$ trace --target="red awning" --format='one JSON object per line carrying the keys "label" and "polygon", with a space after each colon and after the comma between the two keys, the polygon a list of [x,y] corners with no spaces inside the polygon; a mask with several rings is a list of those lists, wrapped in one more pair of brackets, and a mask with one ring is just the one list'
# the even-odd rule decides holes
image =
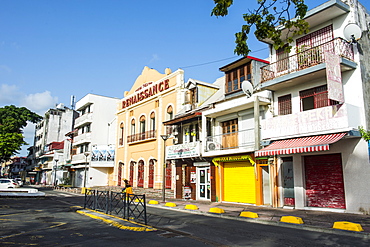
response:
{"label": "red awning", "polygon": [[336,134],[330,134],[326,135],[314,136],[299,138],[289,139],[276,141],[264,148],[258,151],[256,151],[255,155],[256,157],[277,155],[286,154],[299,153],[319,151],[324,151],[329,150],[329,144],[339,141],[339,140],[348,133],[338,133]]}

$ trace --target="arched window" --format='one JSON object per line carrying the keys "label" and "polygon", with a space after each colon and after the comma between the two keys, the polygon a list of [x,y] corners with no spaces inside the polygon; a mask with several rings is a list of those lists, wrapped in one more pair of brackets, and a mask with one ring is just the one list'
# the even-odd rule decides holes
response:
{"label": "arched window", "polygon": [[156,126],[155,125],[155,114],[153,111],[150,115],[150,130],[155,130]]}
{"label": "arched window", "polygon": [[173,110],[172,106],[168,106],[167,111],[167,120],[169,120],[173,119]]}
{"label": "arched window", "polygon": [[140,119],[140,133],[145,133],[146,129],[145,130],[146,121],[145,116],[141,116]]}
{"label": "arched window", "polygon": [[120,134],[119,141],[119,145],[123,145],[123,142],[124,138],[123,140],[124,136],[124,125],[122,122],[120,125]]}
{"label": "arched window", "polygon": [[131,135],[134,135],[135,133],[135,119],[132,119],[131,124]]}

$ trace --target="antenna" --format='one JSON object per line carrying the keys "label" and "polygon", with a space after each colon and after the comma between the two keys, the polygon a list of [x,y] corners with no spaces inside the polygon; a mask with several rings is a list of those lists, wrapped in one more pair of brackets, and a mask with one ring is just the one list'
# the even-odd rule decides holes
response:
{"label": "antenna", "polygon": [[362,33],[361,29],[357,24],[353,23],[349,23],[344,29],[343,33],[345,38],[352,43],[357,43],[358,40],[361,39]]}
{"label": "antenna", "polygon": [[73,111],[75,107],[75,96],[73,95],[71,95],[71,101],[70,104]]}
{"label": "antenna", "polygon": [[253,92],[254,91],[253,86],[250,81],[246,80],[243,81],[241,86],[244,93],[246,94],[247,98],[250,98],[252,96]]}

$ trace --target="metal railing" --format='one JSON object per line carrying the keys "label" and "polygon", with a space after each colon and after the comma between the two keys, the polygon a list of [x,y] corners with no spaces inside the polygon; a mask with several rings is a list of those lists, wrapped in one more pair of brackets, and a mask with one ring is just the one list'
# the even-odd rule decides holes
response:
{"label": "metal railing", "polygon": [[222,150],[242,148],[254,147],[255,137],[254,131],[254,128],[253,128],[243,130],[211,136],[206,137],[206,144],[205,151],[207,152],[211,151]]}
{"label": "metal railing", "polygon": [[349,60],[353,61],[354,57],[352,45],[347,41],[341,38],[336,38],[313,48],[307,49],[302,48],[303,51],[298,52],[295,54],[286,58],[277,61],[268,65],[261,67],[261,82],[263,82],[294,72],[323,63],[327,60],[325,56],[326,52],[331,52]]}
{"label": "metal railing", "polygon": [[107,214],[116,215],[125,219],[143,222],[145,224],[147,224],[146,204],[145,195],[128,194],[124,193],[109,191],[87,190],[86,189],[85,194],[84,208],[101,211]]}
{"label": "metal railing", "polygon": [[149,131],[148,131],[136,134],[131,135],[127,137],[127,142],[130,143],[138,141],[144,141],[142,140],[152,139],[156,137],[156,130],[151,130]]}

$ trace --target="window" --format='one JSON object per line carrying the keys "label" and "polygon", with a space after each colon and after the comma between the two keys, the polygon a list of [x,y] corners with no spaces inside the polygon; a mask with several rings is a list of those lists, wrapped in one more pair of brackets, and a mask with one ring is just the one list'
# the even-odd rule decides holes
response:
{"label": "window", "polygon": [[303,111],[324,107],[326,106],[339,104],[339,102],[332,100],[328,99],[328,96],[327,85],[323,85],[323,86],[316,87],[308,90],[300,91],[301,107],[301,111]]}
{"label": "window", "polygon": [[140,131],[141,133],[145,133],[146,129],[145,128],[146,121],[145,116],[141,116],[140,119]]}
{"label": "window", "polygon": [[132,119],[131,124],[131,135],[134,135],[135,133],[135,121],[136,120]]}
{"label": "window", "polygon": [[198,102],[197,93],[196,87],[195,87],[191,89],[190,88],[187,92],[186,90],[185,103],[186,104],[194,104]]}
{"label": "window", "polygon": [[226,121],[221,123],[223,135],[222,136],[222,148],[224,149],[228,149],[237,148],[238,146],[238,121],[237,119],[233,119],[233,120]]}
{"label": "window", "polygon": [[332,40],[333,38],[333,29],[332,25],[327,26],[321,29],[306,35],[296,40],[296,44],[297,48],[303,46],[311,48],[325,43]]}
{"label": "window", "polygon": [[124,131],[124,125],[122,122],[120,125],[120,132],[119,145],[123,145]]}
{"label": "window", "polygon": [[169,120],[173,119],[173,110],[172,106],[169,106],[167,109],[167,120]]}
{"label": "window", "polygon": [[91,132],[91,124],[90,124],[86,125],[85,129],[86,127],[86,132]]}
{"label": "window", "polygon": [[278,98],[278,114],[281,115],[287,115],[292,113],[292,107],[291,98],[291,94],[279,97]]}
{"label": "window", "polygon": [[289,54],[286,50],[286,47],[288,46],[287,44],[283,46],[285,47],[280,48],[276,51],[277,61],[277,72],[280,72],[285,71],[289,69]]}
{"label": "window", "polygon": [[153,111],[150,116],[150,128],[151,130],[155,130],[156,126],[155,125],[155,114]]}
{"label": "window", "polygon": [[251,72],[251,62],[247,64],[232,70],[226,72],[226,86],[225,84],[226,93],[230,93],[241,90],[242,81],[247,80],[251,81],[252,77]]}

